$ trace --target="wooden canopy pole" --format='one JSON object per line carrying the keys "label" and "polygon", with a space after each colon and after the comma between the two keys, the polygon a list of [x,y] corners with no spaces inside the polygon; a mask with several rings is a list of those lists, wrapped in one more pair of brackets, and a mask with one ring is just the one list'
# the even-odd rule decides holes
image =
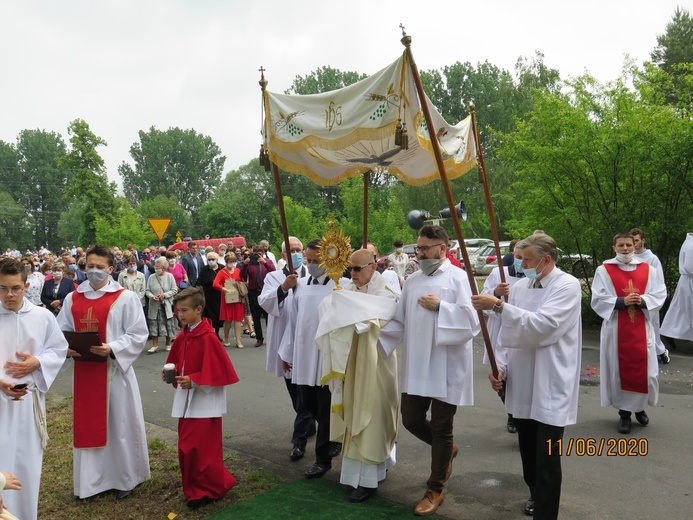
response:
{"label": "wooden canopy pole", "polygon": [[[277,196],[277,200],[284,241],[285,253],[286,260],[289,273],[293,273],[294,271],[292,263],[287,223],[284,206],[282,188],[278,168],[276,164],[272,161],[272,168]],[[264,70],[261,66],[260,70],[261,72],[261,78],[258,84],[261,86],[262,96],[262,106],[265,107],[266,87],[268,83],[264,76]],[[266,137],[266,129],[263,133]]]}
{"label": "wooden canopy pole", "polygon": [[[476,143],[478,161],[479,165],[479,182],[483,184],[488,214],[491,225],[492,237],[494,242],[501,282],[506,284],[506,280],[503,266],[497,228],[490,191],[480,139],[479,131],[476,120],[476,115],[474,106],[470,101],[468,108],[471,116],[474,135]],[[508,302],[508,297],[504,296],[505,301]]]}
{"label": "wooden canopy pole", "polygon": [[[478,296],[478,289],[472,272],[468,254],[454,200],[439,145],[421,81],[411,50],[411,37],[404,34],[404,28],[400,25],[403,32],[401,42],[405,47],[410,64],[416,88],[426,122],[434,155],[444,189],[456,233],[462,253],[472,294]],[[484,341],[490,364],[494,377],[498,379],[498,370],[490,338],[482,310],[478,310],[479,320]]]}
{"label": "wooden canopy pole", "polygon": [[362,248],[367,248],[368,240],[368,202],[369,194],[370,174],[370,170],[363,174],[363,227]]}

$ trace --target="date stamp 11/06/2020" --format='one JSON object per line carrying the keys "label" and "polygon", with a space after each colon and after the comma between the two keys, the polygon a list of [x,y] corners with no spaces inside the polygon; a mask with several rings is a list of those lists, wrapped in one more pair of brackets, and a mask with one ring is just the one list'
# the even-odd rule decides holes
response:
{"label": "date stamp 11/06/2020", "polygon": [[647,438],[587,438],[580,437],[576,438],[559,439],[555,441],[547,440],[548,455],[558,454],[560,456],[600,456],[604,455],[609,456],[647,456],[649,447]]}

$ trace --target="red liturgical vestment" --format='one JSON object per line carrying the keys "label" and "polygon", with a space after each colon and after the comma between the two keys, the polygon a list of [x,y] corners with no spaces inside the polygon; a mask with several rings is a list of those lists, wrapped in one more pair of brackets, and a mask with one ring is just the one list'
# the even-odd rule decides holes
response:
{"label": "red liturgical vestment", "polygon": [[[74,439],[74,447],[80,449],[101,448],[107,445],[108,389],[108,362],[87,362],[75,357],[74,372],[74,413],[73,417]],[[95,299],[88,299],[81,293],[75,291],[73,295],[72,312],[76,332],[98,332],[102,342],[105,342],[109,312],[124,290],[106,293],[102,297]]]}
{"label": "red liturgical vestment", "polygon": [[[619,370],[622,390],[644,394],[648,394],[648,359],[646,321],[643,311],[635,306],[629,306],[622,310],[618,310],[618,354]],[[625,297],[631,294],[644,294],[649,278],[649,264],[642,262],[634,271],[624,271],[614,264],[603,264],[614,286],[617,295]]]}

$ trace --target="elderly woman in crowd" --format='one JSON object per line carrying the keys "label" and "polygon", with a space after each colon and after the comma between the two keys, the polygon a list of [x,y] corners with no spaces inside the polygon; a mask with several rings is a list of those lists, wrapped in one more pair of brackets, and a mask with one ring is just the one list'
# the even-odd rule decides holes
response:
{"label": "elderly woman in crowd", "polygon": [[44,283],[44,275],[40,272],[36,270],[32,261],[25,257],[21,259],[22,265],[27,272],[27,278],[26,282],[29,286],[25,294],[28,300],[35,305],[42,306],[41,295]]}
{"label": "elderly woman in crowd", "polygon": [[63,276],[65,267],[62,262],[57,261],[53,265],[52,274],[52,278],[45,280],[41,294],[41,300],[44,306],[53,312],[54,315],[57,315],[62,307],[65,296],[76,289],[72,279]]}
{"label": "elderly woman in crowd", "polygon": [[127,268],[119,274],[118,283],[123,287],[135,293],[139,298],[144,311],[146,304],[145,294],[146,290],[146,286],[145,275],[141,272],[137,270],[138,264],[136,257],[131,255],[128,260]]}
{"label": "elderly woman in crowd", "polygon": [[145,293],[148,299],[148,322],[149,332],[152,338],[152,347],[147,351],[151,354],[158,352],[158,341],[160,336],[166,336],[166,351],[170,351],[172,338],[175,336],[173,318],[173,297],[178,291],[174,277],[167,269],[168,264],[167,259],[160,257],[155,262],[155,274],[149,277]]}
{"label": "elderly woman in crowd", "polygon": [[218,247],[218,254],[217,261],[220,267],[225,267],[225,262],[224,258],[228,250],[228,249],[227,245],[222,243]]}
{"label": "elderly woman in crowd", "polygon": [[[220,299],[220,310],[219,317],[223,321],[224,337],[224,346],[230,346],[229,338],[231,323],[233,323],[236,343],[237,348],[243,348],[241,341],[241,332],[245,305],[243,302],[227,303],[225,297]],[[218,271],[212,286],[223,295],[230,292],[230,289],[226,287],[226,282],[232,280],[237,283],[242,281],[240,271],[236,266],[236,257],[234,253],[227,253],[225,260],[226,264],[225,268]]]}
{"label": "elderly woman in crowd", "polygon": [[213,252],[207,252],[207,265],[201,270],[195,285],[202,288],[205,296],[205,304],[203,316],[209,318],[217,335],[221,326],[220,314],[221,302],[221,293],[213,287],[214,281],[220,268],[217,255]]}

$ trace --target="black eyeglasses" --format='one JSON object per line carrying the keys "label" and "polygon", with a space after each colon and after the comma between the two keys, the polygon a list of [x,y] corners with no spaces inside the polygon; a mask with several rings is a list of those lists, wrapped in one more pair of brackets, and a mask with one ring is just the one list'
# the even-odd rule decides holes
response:
{"label": "black eyeglasses", "polygon": [[349,266],[346,268],[350,271],[358,273],[359,272],[363,269],[374,263],[375,262],[371,262],[360,266]]}
{"label": "black eyeglasses", "polygon": [[414,248],[415,252],[420,253],[418,252],[426,254],[430,248],[440,246],[445,244],[442,243],[438,243],[440,244],[436,244],[428,246],[415,246]]}

